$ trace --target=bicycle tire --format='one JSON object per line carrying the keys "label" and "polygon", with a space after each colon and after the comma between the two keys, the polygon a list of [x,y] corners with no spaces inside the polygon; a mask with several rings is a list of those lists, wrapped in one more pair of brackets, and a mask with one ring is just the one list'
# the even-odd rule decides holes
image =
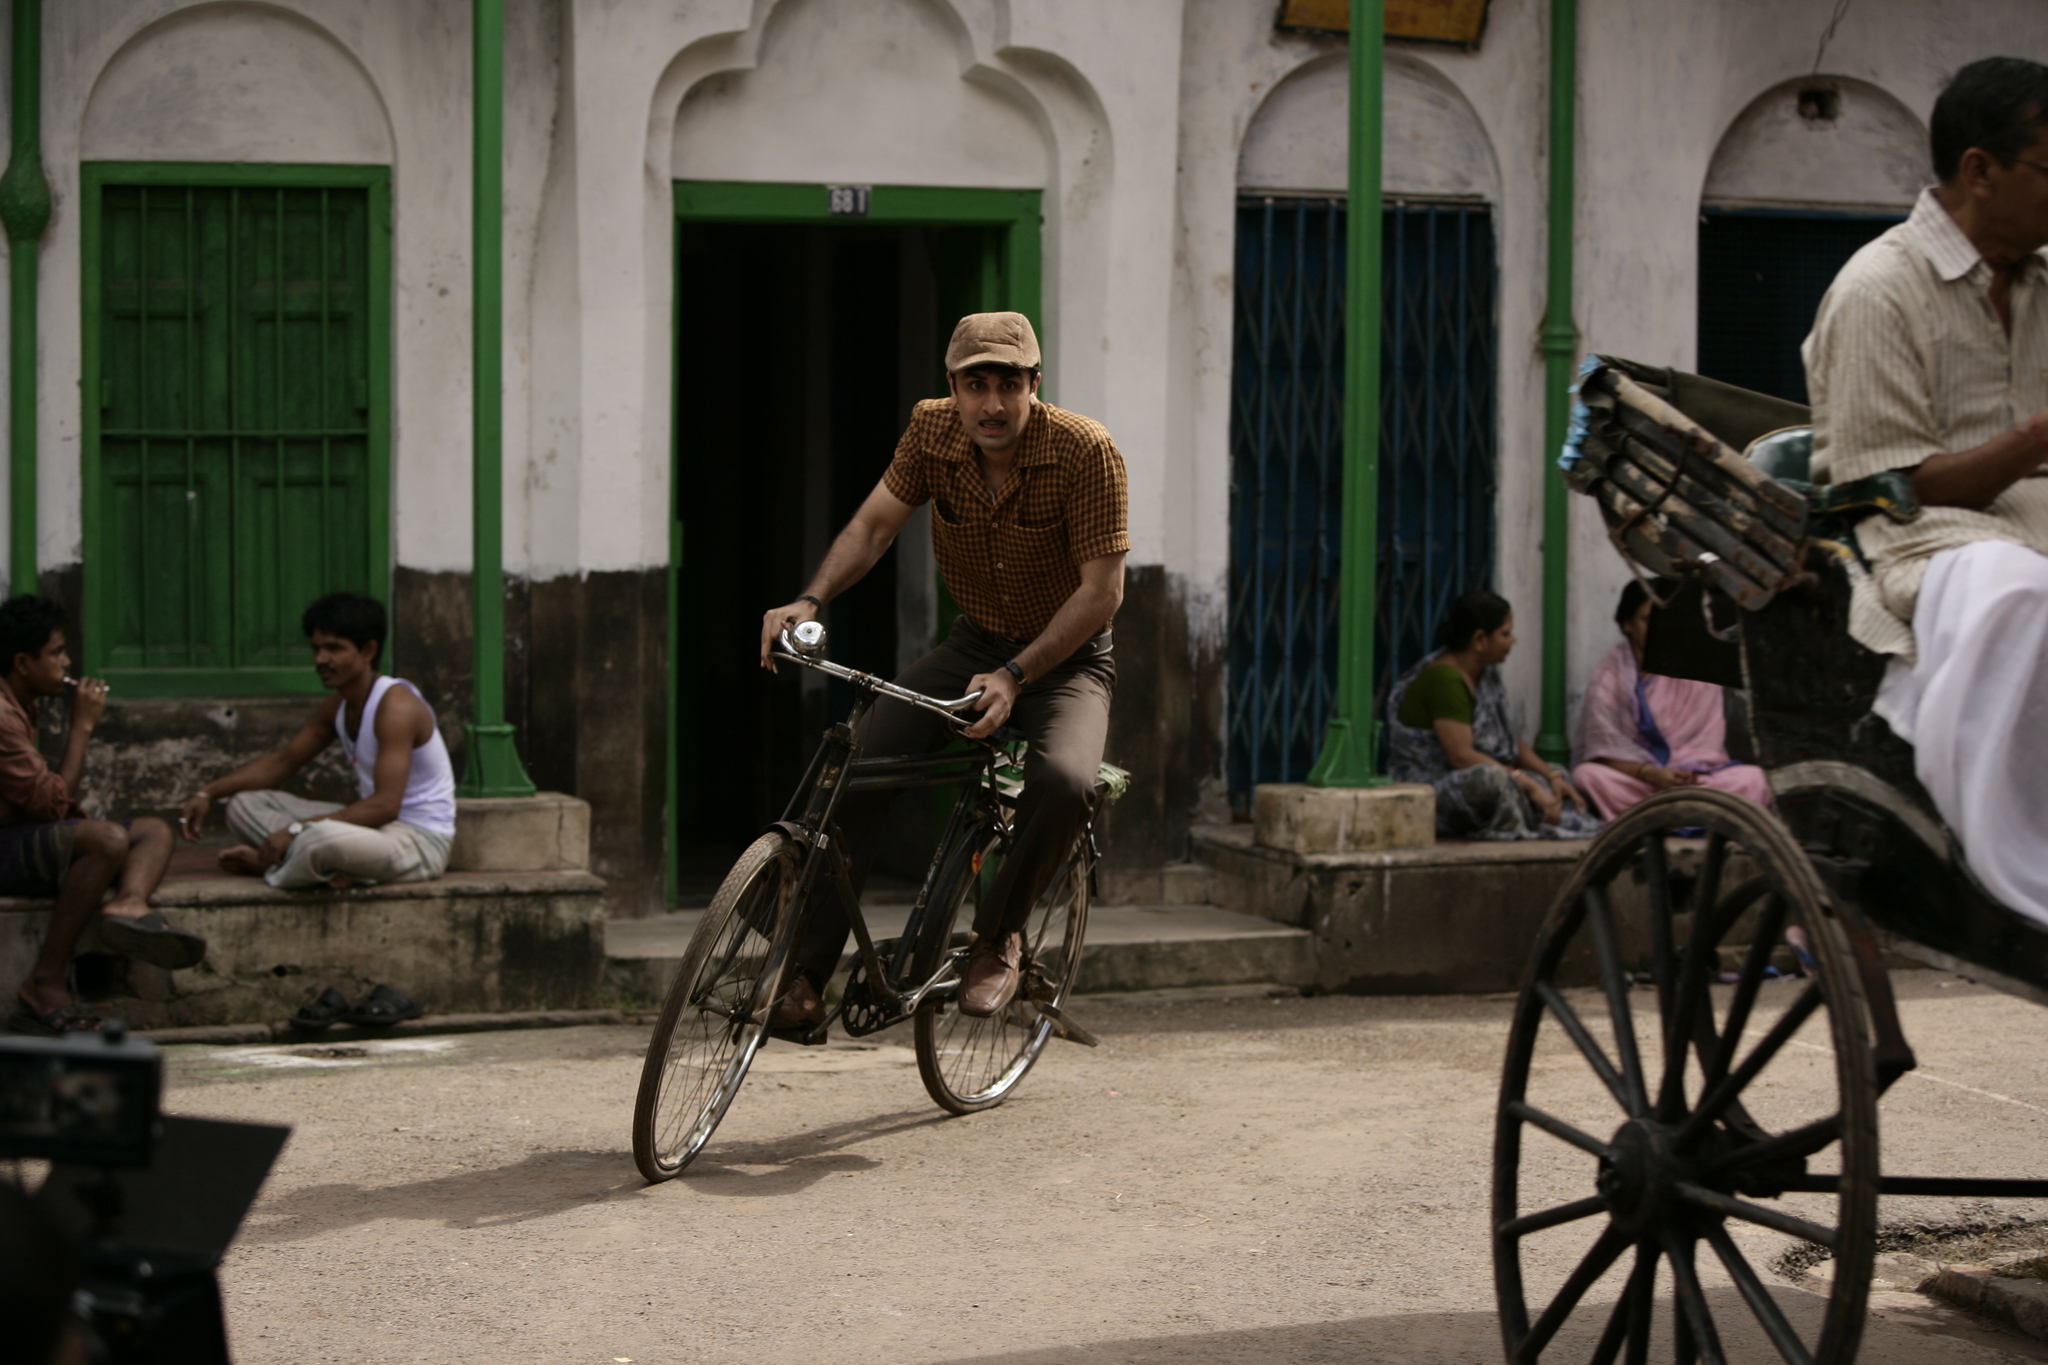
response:
{"label": "bicycle tire", "polygon": [[[960,1116],[990,1108],[1006,1099],[1037,1060],[1052,1032],[1052,1022],[1035,1007],[1039,1000],[1060,1008],[1077,976],[1090,902],[1086,830],[1040,897],[1025,927],[1026,972],[1015,999],[994,1017],[977,1018],[961,1013],[956,1004],[957,989],[935,991],[921,1002],[914,1016],[914,1038],[920,1075],[930,1096],[945,1110]],[[991,891],[1001,867],[1001,840],[996,831],[985,829],[955,845],[942,869],[933,913],[920,938],[917,961],[920,979],[928,979],[965,940],[962,911],[971,922],[971,901]]]}
{"label": "bicycle tire", "polygon": [[691,939],[649,1042],[635,1104],[632,1136],[635,1164],[651,1184],[674,1178],[701,1152],[730,1106],[766,1034],[767,1013],[782,986],[793,938],[801,849],[786,835],[776,830],[758,837],[741,855],[720,886]]}

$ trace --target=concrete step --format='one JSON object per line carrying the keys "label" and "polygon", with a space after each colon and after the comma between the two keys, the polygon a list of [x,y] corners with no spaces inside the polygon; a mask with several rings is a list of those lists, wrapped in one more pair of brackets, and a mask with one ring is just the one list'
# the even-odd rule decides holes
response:
{"label": "concrete step", "polygon": [[[1263,983],[1297,985],[1312,979],[1312,935],[1305,930],[1209,905],[1093,906],[1077,990],[1090,993]],[[642,919],[609,921],[606,927],[606,993],[622,1001],[652,1003],[664,996],[703,912],[690,910]],[[879,940],[900,935],[912,907],[900,903],[865,907],[870,932]],[[853,963],[851,952],[842,958],[842,971]]]}
{"label": "concrete step", "polygon": [[[432,881],[334,891],[279,891],[255,878],[179,874],[165,880],[155,899],[169,921],[203,935],[209,946],[204,963],[172,972],[104,951],[89,928],[74,961],[74,987],[90,1009],[142,1029],[245,1024],[283,1020],[330,985],[356,1001],[378,983],[390,983],[435,1013],[583,1009],[606,1003],[601,998],[604,882],[585,870],[452,873]],[[43,941],[54,908],[47,902],[0,899],[0,981],[14,982],[27,973]]]}

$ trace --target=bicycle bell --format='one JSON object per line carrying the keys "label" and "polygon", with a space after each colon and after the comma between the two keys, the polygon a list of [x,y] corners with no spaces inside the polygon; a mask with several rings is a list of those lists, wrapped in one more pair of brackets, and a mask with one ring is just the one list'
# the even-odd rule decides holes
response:
{"label": "bicycle bell", "polygon": [[821,623],[814,620],[798,623],[791,633],[794,649],[797,654],[807,657],[816,656],[823,652],[826,641],[826,629]]}

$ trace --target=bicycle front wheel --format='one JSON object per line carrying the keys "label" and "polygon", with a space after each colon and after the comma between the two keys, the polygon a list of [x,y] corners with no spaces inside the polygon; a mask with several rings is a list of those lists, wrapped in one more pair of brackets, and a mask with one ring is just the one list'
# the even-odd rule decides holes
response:
{"label": "bicycle front wheel", "polygon": [[[1089,864],[1085,831],[1035,905],[1024,928],[1025,969],[1016,998],[994,1016],[979,1018],[963,1014],[956,1005],[957,988],[933,992],[922,1001],[915,1015],[914,1034],[920,1075],[931,1097],[947,1111],[962,1115],[994,1106],[1007,1097],[1034,1064],[1053,1030],[1039,1004],[1062,1007],[1077,975],[1089,908]],[[994,891],[1005,853],[994,830],[959,843],[948,857],[919,952],[919,966],[925,980],[953,955],[958,969],[965,965],[961,944],[981,899]]]}
{"label": "bicycle front wheel", "polygon": [[634,1111],[633,1146],[636,1165],[650,1183],[674,1178],[702,1150],[732,1102],[765,1035],[768,1012],[781,987],[793,933],[801,849],[783,833],[771,831],[750,844],[724,880],[691,939],[649,1043]]}

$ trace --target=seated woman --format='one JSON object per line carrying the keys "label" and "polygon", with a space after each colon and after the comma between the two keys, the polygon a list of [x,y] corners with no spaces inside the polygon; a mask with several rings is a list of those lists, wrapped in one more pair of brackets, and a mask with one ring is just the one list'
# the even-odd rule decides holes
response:
{"label": "seated woman", "polygon": [[1510,604],[1491,592],[1475,591],[1458,598],[1439,630],[1439,651],[1425,658],[1395,684],[1390,700],[1391,775],[1395,781],[1425,783],[1436,789],[1436,826],[1439,837],[1499,840],[1590,837],[1600,827],[1588,804],[1563,771],[1549,765],[1513,733],[1498,667],[1515,644]]}
{"label": "seated woman", "polygon": [[1764,806],[1771,802],[1768,784],[1762,768],[1731,762],[1726,750],[1722,688],[1715,685],[1640,672],[1652,605],[1643,583],[1632,580],[1623,591],[1614,617],[1626,638],[1609,652],[1595,670],[1582,705],[1574,778],[1609,820],[1658,791],[1687,786],[1705,786],[1730,791]]}

